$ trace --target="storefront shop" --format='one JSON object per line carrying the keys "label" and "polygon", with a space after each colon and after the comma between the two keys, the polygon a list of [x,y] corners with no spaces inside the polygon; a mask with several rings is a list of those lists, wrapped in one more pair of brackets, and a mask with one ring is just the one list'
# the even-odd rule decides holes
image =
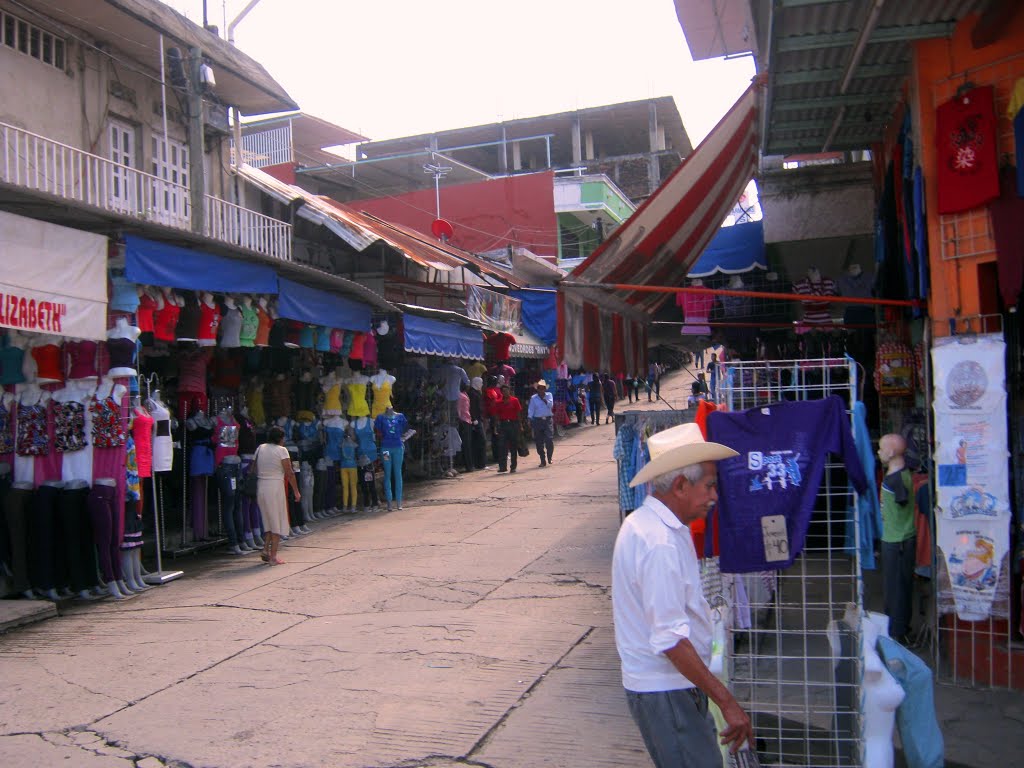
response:
{"label": "storefront shop", "polygon": [[[120,596],[126,585],[139,583],[136,520],[138,481],[125,475],[126,459],[135,455],[127,427],[127,374],[134,373],[135,343],[125,325],[108,316],[108,241],[105,237],[0,212],[0,232],[5,270],[0,285],[0,381],[0,503],[3,509],[1,558],[7,578],[0,578],[4,594],[57,599],[74,595],[90,598],[100,593]],[[121,297],[116,284],[110,307]]]}

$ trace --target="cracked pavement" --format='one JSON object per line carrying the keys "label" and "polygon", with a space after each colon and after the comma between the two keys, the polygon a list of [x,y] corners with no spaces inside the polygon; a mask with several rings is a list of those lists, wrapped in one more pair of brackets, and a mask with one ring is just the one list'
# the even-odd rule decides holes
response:
{"label": "cracked pavement", "polygon": [[141,768],[220,766],[350,766],[357,768],[480,766],[642,766],[650,764],[624,703],[610,628],[610,555],[618,520],[612,426],[575,429],[557,443],[554,466],[541,470],[534,455],[521,460],[517,475],[497,475],[494,469],[408,486],[404,511],[328,519],[283,549],[284,567],[265,567],[253,556],[238,558],[215,554],[174,562],[187,576],[122,603],[103,602],[62,606],[62,616],[0,635],[0,763],[11,765],[137,766]]}

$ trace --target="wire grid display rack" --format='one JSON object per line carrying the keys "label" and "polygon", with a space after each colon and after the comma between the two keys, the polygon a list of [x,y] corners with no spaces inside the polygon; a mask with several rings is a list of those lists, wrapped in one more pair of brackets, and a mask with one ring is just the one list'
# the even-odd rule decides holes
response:
{"label": "wire grid display rack", "polygon": [[[863,607],[863,592],[857,544],[856,493],[850,488],[843,463],[828,459],[803,549],[794,563],[784,570],[741,575],[750,606],[750,629],[730,629],[726,650],[729,683],[738,701],[751,716],[760,744],[759,752],[764,765],[845,768],[863,765],[863,664],[859,618],[852,627],[840,622],[849,606]],[[839,395],[851,409],[857,392],[857,365],[850,357],[806,360],[730,362],[719,390],[719,399],[733,411],[766,406],[783,400],[804,401]],[[852,532],[854,547],[848,549],[847,536]]]}

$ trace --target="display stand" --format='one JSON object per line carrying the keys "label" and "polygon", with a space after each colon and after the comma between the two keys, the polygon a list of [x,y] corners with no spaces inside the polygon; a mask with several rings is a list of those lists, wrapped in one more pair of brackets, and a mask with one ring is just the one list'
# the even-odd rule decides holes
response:
{"label": "display stand", "polygon": [[[148,584],[164,584],[184,576],[184,571],[164,571],[162,567],[163,542],[166,538],[165,521],[162,500],[162,484],[157,473],[153,471],[150,481],[154,514],[154,525],[156,561],[156,572],[143,573],[143,581]],[[149,377],[143,378],[147,388],[147,399],[151,398],[154,389],[159,390],[159,381],[154,374]],[[158,482],[160,486],[158,491]]]}

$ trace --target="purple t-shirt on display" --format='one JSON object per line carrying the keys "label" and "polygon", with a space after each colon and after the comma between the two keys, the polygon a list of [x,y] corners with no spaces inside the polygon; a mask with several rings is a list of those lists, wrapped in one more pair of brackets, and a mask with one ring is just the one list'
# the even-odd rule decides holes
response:
{"label": "purple t-shirt on display", "polygon": [[[834,395],[821,400],[778,403],[735,413],[718,411],[710,414],[707,421],[708,439],[736,449],[740,455],[718,463],[720,567],[723,572],[740,573],[786,568],[801,553],[823,475],[827,453],[834,453],[842,457],[853,484],[859,493],[867,491],[867,481],[855,448],[848,416],[841,398]],[[776,516],[784,518],[785,538],[781,532]]]}

